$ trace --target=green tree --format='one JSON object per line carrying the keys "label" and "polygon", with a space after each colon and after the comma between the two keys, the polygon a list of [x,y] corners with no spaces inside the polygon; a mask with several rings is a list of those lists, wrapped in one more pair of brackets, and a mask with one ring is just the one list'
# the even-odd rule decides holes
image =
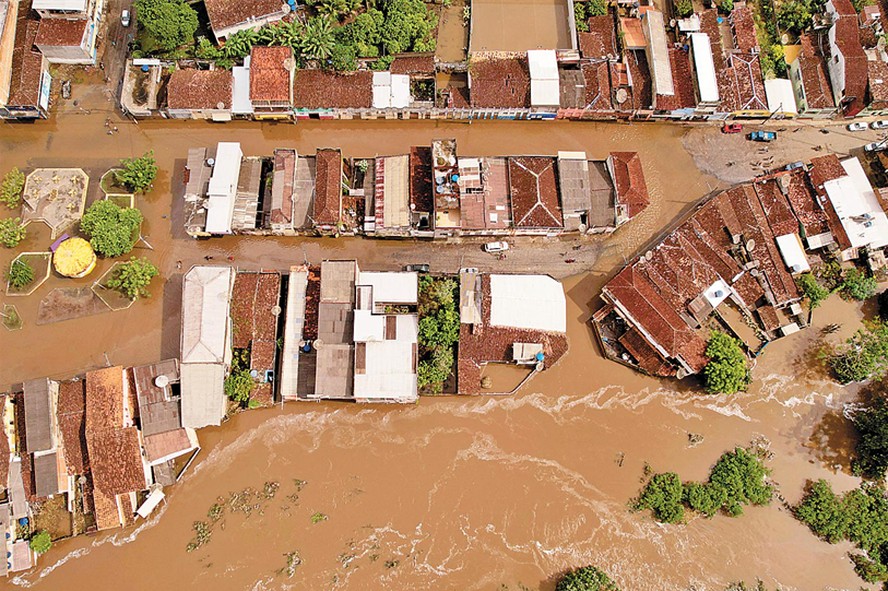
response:
{"label": "green tree", "polygon": [[108,281],[108,286],[119,291],[132,300],[142,297],[150,297],[150,293],[147,288],[153,278],[159,274],[159,270],[146,258],[138,258],[132,257],[130,261],[117,267],[113,275]]}
{"label": "green tree", "polygon": [[361,0],[307,0],[306,3],[314,8],[319,15],[332,17],[340,20],[356,11],[361,5]]}
{"label": "green tree", "polygon": [[841,346],[835,348],[828,359],[828,363],[837,380],[843,384],[862,381],[883,376],[888,366],[888,324],[879,320],[865,323],[863,328],[859,330]]}
{"label": "green tree", "polygon": [[254,382],[247,367],[242,369],[233,370],[225,380],[224,385],[224,390],[227,397],[231,400],[243,406],[248,405]]}
{"label": "green tree", "polygon": [[820,284],[815,276],[811,273],[804,273],[796,278],[796,282],[803,295],[808,299],[811,309],[815,309],[829,296],[831,292]]}
{"label": "green tree", "polygon": [[340,45],[338,44],[334,46],[331,58],[331,64],[334,70],[339,71],[353,71],[357,69],[357,64],[355,50],[353,46],[349,45]]}
{"label": "green tree", "polygon": [[237,59],[243,58],[250,54],[252,48],[259,38],[259,33],[252,29],[245,29],[236,32],[226,39],[225,44],[222,49],[222,52],[226,58]]}
{"label": "green tree", "polygon": [[222,55],[222,51],[214,44],[210,40],[203,36],[198,37],[195,49],[195,56],[199,59],[214,61],[219,59]]}
{"label": "green tree", "polygon": [[734,6],[733,0],[717,0],[717,5],[719,9],[724,13],[729,14],[733,10]]}
{"label": "green tree", "polygon": [[15,166],[3,176],[2,186],[0,186],[0,201],[11,209],[17,208],[19,206],[25,182],[25,175]]}
{"label": "green tree", "polygon": [[35,271],[27,262],[21,259],[16,259],[10,263],[9,269],[6,274],[6,279],[11,287],[18,289],[24,288],[32,283],[35,278]]}
{"label": "green tree", "polygon": [[30,548],[39,555],[47,552],[52,546],[52,542],[50,534],[47,531],[43,530],[31,536],[29,543]]}
{"label": "green tree", "polygon": [[100,254],[107,257],[116,257],[130,252],[134,246],[136,234],[143,219],[141,212],[134,208],[122,208],[113,202],[108,200],[95,201],[86,211],[81,220],[81,231],[90,237],[90,242],[94,249]]}
{"label": "green tree", "polygon": [[135,11],[139,25],[161,49],[169,51],[187,43],[191,43],[198,26],[198,19],[196,11],[188,4],[181,0],[135,0]]}
{"label": "green tree", "polygon": [[0,244],[8,248],[15,248],[26,236],[26,232],[25,228],[21,223],[21,218],[6,218],[0,220]]}
{"label": "green tree", "polygon": [[852,5],[856,12],[860,13],[864,8],[864,7],[874,5],[876,4],[876,0],[851,0]]}
{"label": "green tree", "polygon": [[684,519],[684,508],[682,504],[683,496],[683,486],[677,473],[669,472],[670,473],[655,474],[647,484],[634,504],[636,510],[650,509],[654,514],[655,519],[662,522],[673,524],[681,523]]}
{"label": "green tree", "polygon": [[764,505],[770,502],[774,489],[764,481],[769,472],[757,457],[746,450],[738,447],[734,451],[723,454],[711,471],[709,481],[712,486],[724,490],[726,499],[723,507],[729,515],[734,516],[741,515],[743,504]]}
{"label": "green tree", "polygon": [[589,28],[587,18],[587,3],[582,1],[576,1],[574,4],[574,17],[577,31],[582,32],[588,32]]}
{"label": "green tree", "polygon": [[437,15],[426,8],[425,4],[420,0],[384,0],[383,3],[385,19],[380,29],[380,39],[387,54],[395,54],[416,49],[417,43],[428,39],[437,25]]}
{"label": "green tree", "polygon": [[677,0],[674,4],[675,13],[678,18],[685,18],[689,16],[694,13],[693,4],[691,0]]}
{"label": "green tree", "polygon": [[565,574],[556,584],[555,591],[620,591],[617,586],[604,571],[594,566],[589,565],[576,569]]}
{"label": "green tree", "polygon": [[153,156],[153,151],[149,151],[140,157],[122,159],[120,163],[123,169],[115,171],[115,177],[117,182],[122,184],[132,191],[137,192],[141,192],[150,187],[156,177],[158,170],[155,160]]}
{"label": "green tree", "polygon": [[608,10],[608,4],[607,0],[589,0],[587,9],[586,13],[588,17],[598,16],[602,16],[607,14]]}
{"label": "green tree", "polygon": [[417,387],[421,390],[427,389],[436,395],[442,391],[443,384],[451,374],[454,359],[452,349],[444,348],[437,348],[432,351],[430,355],[425,359],[419,360],[417,371]]}
{"label": "green tree", "polygon": [[745,355],[739,345],[739,341],[725,333],[718,331],[712,331],[706,349],[706,354],[710,359],[704,369],[705,387],[710,393],[719,394],[733,394],[744,389],[750,382],[750,375]]}
{"label": "green tree", "polygon": [[793,34],[798,35],[807,30],[813,25],[813,14],[810,0],[789,0],[781,3],[777,11],[777,22],[779,27],[784,30]]}
{"label": "green tree", "polygon": [[888,468],[888,403],[884,397],[878,396],[867,407],[857,412],[853,418],[853,423],[858,433],[858,438],[855,451],[856,455],[853,465],[855,471],[869,478],[879,479],[883,478]]}
{"label": "green tree", "polygon": [[725,504],[727,500],[727,491],[723,488],[707,483],[690,482],[684,485],[683,496],[684,494],[684,502],[693,510],[702,513],[708,517],[711,517],[718,513]]}
{"label": "green tree", "polygon": [[845,539],[848,533],[848,520],[842,500],[835,495],[827,481],[820,479],[809,486],[801,502],[794,510],[796,517],[807,525],[815,534],[831,543],[837,543]]}
{"label": "green tree", "polygon": [[841,289],[843,297],[850,299],[861,301],[871,298],[876,294],[878,287],[877,281],[872,277],[867,276],[865,273],[856,268],[851,268],[846,271],[843,277]]}
{"label": "green tree", "polygon": [[332,25],[330,19],[325,17],[312,17],[307,23],[304,30],[304,36],[302,40],[302,51],[306,58],[314,60],[326,60],[332,56],[335,45]]}

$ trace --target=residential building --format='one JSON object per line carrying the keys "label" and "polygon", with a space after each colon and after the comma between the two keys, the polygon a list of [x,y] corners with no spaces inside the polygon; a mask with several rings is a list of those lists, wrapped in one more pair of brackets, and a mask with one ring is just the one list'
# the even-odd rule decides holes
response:
{"label": "residential building", "polygon": [[233,77],[232,72],[222,69],[210,70],[184,69],[172,73],[167,84],[167,99],[166,112],[173,119],[206,119],[214,121],[229,121],[232,117]]}
{"label": "residential building", "polygon": [[205,0],[205,5],[213,33],[217,41],[225,40],[238,31],[251,29],[256,30],[267,24],[280,20],[289,12],[287,5],[277,0],[255,0],[248,2],[237,0]]}
{"label": "residential building", "polygon": [[343,176],[343,168],[341,150],[325,148],[317,150],[315,163],[316,167],[315,196],[312,206],[312,219],[316,230],[322,234],[332,234],[337,232],[341,217]]}
{"label": "residential building", "polygon": [[855,116],[866,106],[867,70],[867,58],[860,41],[859,34],[858,16],[849,0],[828,0],[825,4],[825,12],[830,18],[832,22],[827,34],[829,45],[827,66],[834,100],[840,112],[846,116]]}
{"label": "residential building", "polygon": [[53,19],[48,18],[40,21],[35,41],[35,45],[50,63],[75,64],[95,64],[97,33],[95,25],[86,19],[79,20]]}
{"label": "residential building", "polygon": [[181,344],[181,414],[182,426],[195,429],[210,425],[219,425],[226,413],[227,400],[224,391],[224,380],[231,362],[231,321],[229,315],[230,300],[234,281],[234,271],[228,266],[197,266],[191,268],[185,275],[183,282]]}
{"label": "residential building", "polygon": [[245,158],[238,142],[219,142],[212,166],[212,172],[207,189],[206,200],[206,232],[211,235],[231,234],[242,165]]}
{"label": "residential building", "polygon": [[291,117],[293,108],[293,87],[295,64],[292,48],[284,46],[254,46],[251,51],[249,68],[250,84],[249,99],[256,119],[278,119]]}
{"label": "residential building", "polygon": [[[0,52],[0,63],[5,62],[5,55],[10,55],[8,91],[0,95],[0,118],[22,120],[45,119],[48,115],[50,92],[52,78],[49,72],[48,61],[34,46],[38,31],[39,21],[31,18],[28,2],[19,1],[17,19],[11,11],[13,4],[10,3],[6,13],[6,22],[3,29],[3,52]],[[12,53],[7,53],[10,33],[14,35]],[[15,21],[14,26],[10,19]]]}
{"label": "residential building", "polygon": [[525,233],[540,233],[544,234],[561,232],[564,226],[558,193],[555,170],[555,159],[547,157],[509,157],[509,177],[511,201],[511,215],[515,229]]}
{"label": "residential building", "polygon": [[800,50],[795,58],[787,60],[789,78],[793,86],[799,116],[805,118],[825,119],[833,116],[838,110],[830,86],[826,60],[820,47],[825,41],[824,36],[816,32],[804,34],[800,38]]}
{"label": "residential building", "polygon": [[47,378],[41,378],[23,382],[23,403],[25,430],[25,448],[30,456],[31,469],[34,480],[34,495],[38,498],[44,498],[69,491],[69,484],[64,463],[64,448],[59,429],[58,408],[59,383]]}

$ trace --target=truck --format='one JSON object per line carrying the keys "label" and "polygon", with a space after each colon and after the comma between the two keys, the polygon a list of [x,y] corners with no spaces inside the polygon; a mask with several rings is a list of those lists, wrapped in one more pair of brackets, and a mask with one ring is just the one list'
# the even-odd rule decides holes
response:
{"label": "truck", "polygon": [[773,141],[777,139],[777,132],[758,130],[757,131],[751,132],[748,136],[748,140],[752,141],[761,142],[769,142]]}

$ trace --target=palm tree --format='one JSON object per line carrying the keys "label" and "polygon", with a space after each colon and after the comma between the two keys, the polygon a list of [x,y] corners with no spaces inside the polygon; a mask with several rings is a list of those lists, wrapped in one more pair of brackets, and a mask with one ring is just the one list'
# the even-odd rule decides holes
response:
{"label": "palm tree", "polygon": [[258,40],[259,35],[254,29],[240,30],[227,39],[223,50],[225,57],[232,58],[242,58],[249,55],[251,48]]}
{"label": "palm tree", "polygon": [[304,27],[301,43],[301,49],[307,59],[321,60],[328,59],[332,54],[335,43],[331,21],[329,17],[316,17],[309,20],[308,24]]}

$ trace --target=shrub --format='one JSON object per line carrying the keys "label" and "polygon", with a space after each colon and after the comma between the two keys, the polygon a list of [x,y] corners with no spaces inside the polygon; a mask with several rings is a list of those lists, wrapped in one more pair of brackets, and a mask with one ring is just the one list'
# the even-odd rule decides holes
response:
{"label": "shrub", "polygon": [[693,14],[693,4],[691,0],[677,0],[674,4],[675,13],[678,18],[685,18]]}
{"label": "shrub", "polygon": [[815,276],[811,273],[804,273],[796,278],[796,283],[803,294],[808,300],[811,309],[815,309],[829,296],[831,292],[820,284]]}
{"label": "shrub", "polygon": [[874,296],[878,288],[877,281],[872,277],[868,276],[857,268],[851,268],[846,271],[843,278],[841,287],[843,298],[861,301],[868,299]]}
{"label": "shrub", "polygon": [[130,190],[136,192],[142,192],[152,184],[156,177],[158,170],[155,160],[153,156],[153,151],[149,151],[140,157],[132,158],[128,158],[121,160],[122,170],[115,171],[115,177],[117,181],[125,186]]}
{"label": "shrub", "polygon": [[225,380],[224,385],[224,390],[227,397],[231,400],[243,406],[248,404],[254,383],[248,368],[233,370]]}
{"label": "shrub", "polygon": [[777,23],[780,28],[793,34],[798,35],[807,30],[813,25],[813,15],[812,0],[788,0],[780,4],[777,13]]}
{"label": "shrub", "polygon": [[722,455],[713,468],[710,474],[710,484],[725,491],[725,508],[728,513],[735,516],[742,513],[742,505],[746,504],[759,505],[764,505],[770,502],[774,489],[764,481],[769,472],[757,457],[746,450],[738,447],[732,452],[728,452]]}
{"label": "shrub", "polygon": [[8,208],[13,209],[19,206],[21,197],[25,183],[25,175],[15,166],[3,177],[2,186],[0,186],[0,202],[4,203]]}
{"label": "shrub", "polygon": [[113,275],[108,282],[108,286],[118,290],[132,300],[142,297],[151,297],[147,288],[153,278],[159,274],[159,270],[146,258],[138,258],[133,257],[130,261],[117,267]]}
{"label": "shrub", "polygon": [[888,401],[882,397],[878,397],[869,405],[856,413],[853,418],[853,423],[858,433],[858,438],[855,450],[856,456],[853,462],[854,471],[869,478],[882,479],[888,467]]}
{"label": "shrub", "polygon": [[617,586],[604,571],[594,566],[589,565],[576,569],[565,574],[556,584],[555,591],[620,591]]}
{"label": "shrub", "polygon": [[17,259],[11,262],[10,267],[6,275],[6,278],[10,286],[16,289],[20,289],[25,287],[33,282],[35,278],[35,271],[27,262],[21,259]]}
{"label": "shrub", "polygon": [[670,472],[669,473],[655,474],[642,491],[634,506],[636,510],[650,509],[654,514],[655,519],[662,522],[674,524],[682,522],[684,518],[684,509],[682,504],[683,496],[683,487],[678,474]]}
{"label": "shrub", "polygon": [[29,543],[29,547],[38,554],[45,554],[52,546],[52,541],[50,535],[47,531],[40,531],[31,537]]}
{"label": "shrub", "polygon": [[879,320],[865,323],[863,328],[859,330],[841,346],[834,349],[828,360],[829,366],[837,380],[843,384],[862,381],[883,376],[888,366],[888,324]]}
{"label": "shrub", "polygon": [[180,0],[136,0],[134,7],[139,26],[159,48],[169,51],[192,41],[198,26],[198,19],[196,11],[188,4]]}
{"label": "shrub", "polygon": [[733,10],[734,6],[733,0],[717,0],[717,5],[719,9],[724,13],[729,13]]}
{"label": "shrub", "polygon": [[811,485],[803,498],[802,502],[795,508],[795,516],[807,525],[815,534],[831,543],[836,543],[845,539],[848,532],[848,524],[842,500],[835,495],[827,481],[821,479]]}
{"label": "shrub", "polygon": [[719,394],[733,394],[746,388],[750,381],[750,376],[745,355],[741,349],[738,340],[720,331],[712,331],[706,350],[706,354],[710,359],[704,369],[705,387],[710,393]]}
{"label": "shrub", "polygon": [[423,275],[419,280],[419,300],[418,304],[419,324],[418,345],[419,343],[418,388],[439,394],[444,383],[451,373],[454,359],[453,348],[459,338],[460,323],[455,296],[457,285],[452,279],[439,279]]}
{"label": "shrub", "polygon": [[357,69],[357,64],[355,50],[352,46],[344,45],[336,45],[333,49],[331,59],[331,64],[334,70],[339,71],[353,71]]}
{"label": "shrub", "polygon": [[0,244],[8,248],[15,248],[26,236],[26,232],[25,228],[21,223],[21,218],[6,218],[0,220]]}
{"label": "shrub", "polygon": [[81,230],[90,238],[90,242],[94,249],[100,254],[107,257],[116,257],[130,252],[135,242],[135,234],[143,219],[141,212],[134,208],[122,208],[113,202],[108,200],[95,201],[86,211],[81,220]]}
{"label": "shrub", "polygon": [[708,483],[700,483],[692,482],[684,485],[684,502],[693,510],[704,514],[708,517],[712,517],[720,510],[727,500],[727,495],[725,489],[714,486]]}

